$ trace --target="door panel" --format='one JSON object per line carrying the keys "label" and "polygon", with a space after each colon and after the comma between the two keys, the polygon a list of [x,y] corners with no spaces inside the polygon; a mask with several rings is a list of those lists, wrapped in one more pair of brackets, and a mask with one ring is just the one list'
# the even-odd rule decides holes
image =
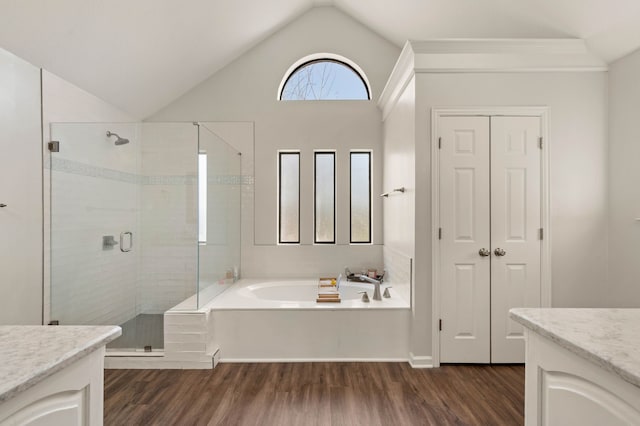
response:
{"label": "door panel", "polygon": [[[539,141],[541,124],[539,117],[491,117],[491,243],[492,249],[491,272],[491,363],[524,363],[524,340],[522,327],[508,318],[508,310],[513,307],[540,307],[540,273],[541,243],[539,235],[541,224],[541,151]],[[505,255],[495,255],[498,249],[504,250]]]}
{"label": "door panel", "polygon": [[442,117],[439,122],[441,133],[440,170],[440,221],[442,229],[442,238],[440,246],[440,262],[442,329],[440,336],[441,346],[441,363],[488,363],[490,359],[490,257],[479,256],[479,250],[483,248],[490,249],[489,156],[489,117]]}

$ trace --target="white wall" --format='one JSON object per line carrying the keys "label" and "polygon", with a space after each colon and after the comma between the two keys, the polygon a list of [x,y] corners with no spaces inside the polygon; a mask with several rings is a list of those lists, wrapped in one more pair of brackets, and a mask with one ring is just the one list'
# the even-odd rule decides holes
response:
{"label": "white wall", "polygon": [[0,203],[7,206],[0,209],[0,324],[41,324],[42,318],[42,193],[41,178],[42,174],[40,106],[41,95],[40,86],[40,69],[0,48],[0,171]]}
{"label": "white wall", "polygon": [[[396,188],[404,187],[406,192],[393,194],[383,200],[384,222],[384,241],[386,250],[392,250],[397,253],[413,259],[415,255],[415,209],[416,177],[415,172],[416,162],[415,149],[416,141],[415,137],[416,129],[415,120],[416,114],[415,105],[415,79],[412,78],[384,122],[383,153],[384,160],[383,168],[384,172],[383,185],[386,191]],[[399,281],[393,274],[389,277],[395,287],[405,299],[410,300],[409,280]],[[397,269],[392,265],[386,265],[393,256],[385,256],[385,267],[392,270]]]}
{"label": "white wall", "polygon": [[[356,247],[348,245],[348,153],[350,149],[374,149],[373,195],[382,192],[382,136],[381,115],[374,102],[350,101],[328,102],[277,102],[277,91],[284,74],[294,62],[310,54],[326,52],[342,55],[354,61],[365,71],[372,87],[372,99],[378,98],[400,50],[334,7],[319,7],[311,10],[254,48],[148,120],[154,121],[189,120],[235,122],[253,122],[255,127],[253,154],[256,160],[253,175],[255,179],[254,200],[243,197],[243,214],[253,215],[253,239],[242,246],[242,262],[243,276],[312,276],[320,274],[336,274],[344,267],[382,266],[382,205],[379,197],[374,197],[374,245]],[[276,161],[278,149],[300,149],[302,153],[301,246],[276,246]],[[338,187],[337,246],[313,246],[312,149],[336,149],[338,153]],[[248,153],[243,150],[243,163]],[[242,232],[246,236],[247,228],[243,226]]]}
{"label": "white wall", "polygon": [[[42,84],[42,100],[43,144],[38,151],[43,153],[45,166],[50,163],[52,155],[68,159],[78,164],[91,164],[96,171],[117,170],[121,172],[134,173],[137,167],[138,149],[134,125],[114,127],[95,125],[66,126],[58,127],[60,137],[67,131],[69,137],[61,139],[61,153],[51,155],[45,146],[51,139],[51,123],[88,123],[131,122],[134,118],[85,91],[48,72],[43,69]],[[54,172],[60,180],[53,182],[58,188],[67,188],[69,192],[59,192],[53,195],[58,202],[56,211],[60,218],[64,218],[73,229],[61,229],[62,243],[78,247],[80,254],[100,250],[98,254],[113,257],[121,253],[116,246],[114,251],[102,252],[100,247],[102,232],[118,238],[121,231],[132,227],[135,235],[139,235],[137,221],[137,186],[122,180],[107,180],[78,174],[78,169],[69,168],[65,171]],[[77,274],[69,276],[60,276],[60,282],[71,286],[75,283],[83,291],[79,294],[70,287],[58,289],[62,299],[71,305],[55,307],[53,312],[77,315],[89,321],[97,322],[126,320],[135,310],[135,283],[137,276],[135,256],[139,255],[136,250],[132,256],[114,258],[110,260],[103,256],[96,259],[103,259],[91,268],[75,256],[65,258],[62,250],[58,272],[73,273],[74,269],[65,272],[64,262],[70,267],[78,267]],[[44,318],[46,324],[51,319],[51,297],[50,216],[51,210],[50,171],[47,167],[44,174],[44,245],[45,249],[44,270]],[[132,140],[131,144],[117,147],[103,135],[107,130],[118,132]],[[118,302],[105,306],[101,297],[111,297]],[[134,276],[134,286],[126,286],[121,280]],[[34,295],[42,306],[42,294]],[[94,146],[89,143],[98,141],[105,142]],[[98,186],[86,185],[89,179]],[[91,228],[92,234],[80,231]],[[95,225],[87,228],[90,221]],[[128,201],[128,205],[123,205],[123,200]]]}
{"label": "white wall", "polygon": [[609,157],[609,269],[608,301],[610,305],[616,307],[640,307],[640,263],[638,259],[640,252],[640,223],[634,219],[640,217],[640,194],[638,187],[640,180],[640,169],[637,164],[640,157],[640,144],[637,137],[640,132],[640,51],[636,51],[610,65],[609,78],[609,138],[610,142]]}

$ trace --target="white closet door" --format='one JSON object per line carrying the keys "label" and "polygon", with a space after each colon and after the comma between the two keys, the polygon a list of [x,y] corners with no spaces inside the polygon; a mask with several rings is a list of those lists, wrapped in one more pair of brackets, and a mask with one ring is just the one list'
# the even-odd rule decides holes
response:
{"label": "white closet door", "polygon": [[440,277],[442,324],[440,336],[440,355],[442,363],[490,363],[490,256],[479,255],[481,249],[490,250],[489,131],[490,117],[444,117],[439,120],[441,142],[440,157],[440,221],[442,234],[440,248]]}
{"label": "white closet door", "polygon": [[522,327],[508,318],[508,310],[513,307],[540,307],[541,261],[541,150],[538,143],[541,131],[540,117],[492,117],[491,122],[491,238],[492,242],[491,271],[491,363],[524,363],[524,344]]}

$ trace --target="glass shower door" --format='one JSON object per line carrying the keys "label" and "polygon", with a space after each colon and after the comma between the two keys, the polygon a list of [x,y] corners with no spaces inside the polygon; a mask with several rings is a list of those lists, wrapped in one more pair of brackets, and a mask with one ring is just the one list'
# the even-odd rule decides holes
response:
{"label": "glass shower door", "polygon": [[[50,286],[50,319],[62,325],[122,325],[136,317],[136,286],[139,262],[139,187],[138,183],[139,153],[135,124],[107,124],[66,123],[51,125],[51,139],[59,142],[59,152],[52,152],[50,158],[50,217],[51,221],[50,250],[51,277]],[[131,326],[129,332],[120,342],[135,348],[136,328]],[[107,132],[112,132],[119,136],[107,136]]]}

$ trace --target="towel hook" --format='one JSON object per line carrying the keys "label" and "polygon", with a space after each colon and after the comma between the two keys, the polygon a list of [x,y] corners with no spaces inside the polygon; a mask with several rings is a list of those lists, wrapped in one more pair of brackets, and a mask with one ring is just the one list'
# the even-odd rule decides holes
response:
{"label": "towel hook", "polygon": [[379,196],[383,197],[387,197],[393,193],[397,192],[404,193],[405,191],[405,187],[399,187],[401,188],[396,188],[391,191],[384,193]]}

